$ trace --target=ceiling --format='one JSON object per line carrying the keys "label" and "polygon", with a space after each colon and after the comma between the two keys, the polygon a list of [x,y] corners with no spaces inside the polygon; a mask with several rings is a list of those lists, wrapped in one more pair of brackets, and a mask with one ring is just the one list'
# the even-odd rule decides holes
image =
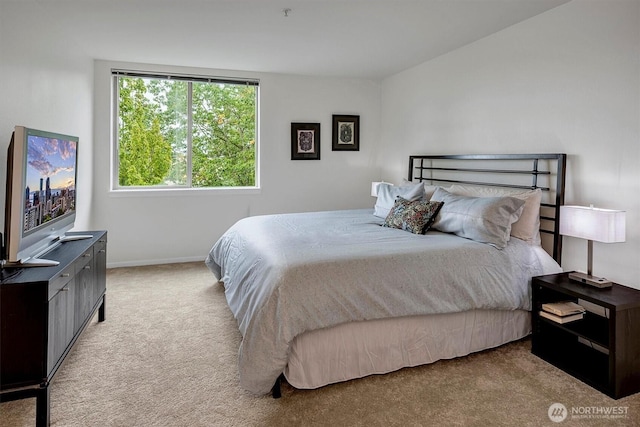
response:
{"label": "ceiling", "polygon": [[47,40],[97,59],[290,74],[381,79],[499,31],[564,3],[569,0],[173,0],[1,0],[5,13],[7,5],[23,13],[23,18],[47,28]]}

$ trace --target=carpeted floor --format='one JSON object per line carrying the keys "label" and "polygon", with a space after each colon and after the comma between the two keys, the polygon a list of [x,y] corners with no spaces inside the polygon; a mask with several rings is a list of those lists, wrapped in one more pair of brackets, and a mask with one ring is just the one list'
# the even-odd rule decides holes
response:
{"label": "carpeted floor", "polygon": [[[640,394],[617,400],[611,399],[532,355],[528,339],[465,357],[306,391],[283,385],[283,398],[255,397],[240,389],[237,378],[237,351],[241,337],[226,303],[223,290],[202,262],[170,265],[112,269],[107,272],[107,322],[90,324],[54,379],[51,392],[51,425],[56,426],[299,426],[320,425],[343,426],[601,426],[640,425]],[[0,403],[0,426],[34,426],[35,399]],[[562,403],[571,414],[562,423],[553,423],[547,414],[552,403]],[[617,418],[606,418],[596,412],[615,410],[621,415]]]}

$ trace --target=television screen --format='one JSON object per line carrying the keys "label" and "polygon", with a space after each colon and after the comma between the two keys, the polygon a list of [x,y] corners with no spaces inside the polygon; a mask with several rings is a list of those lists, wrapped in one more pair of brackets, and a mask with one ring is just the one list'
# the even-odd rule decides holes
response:
{"label": "television screen", "polygon": [[[7,187],[5,203],[5,243],[4,258],[7,263],[33,266],[50,265],[54,262],[39,258],[61,242],[73,237],[64,234],[74,227],[76,212],[76,198],[78,141],[77,137],[32,129],[21,126],[16,126],[9,145],[7,163]],[[81,238],[85,236],[74,236],[73,238]]]}
{"label": "television screen", "polygon": [[36,229],[56,219],[75,212],[75,182],[76,178],[75,173],[77,142],[72,140],[56,137],[27,134],[27,158],[23,234],[27,235]]}

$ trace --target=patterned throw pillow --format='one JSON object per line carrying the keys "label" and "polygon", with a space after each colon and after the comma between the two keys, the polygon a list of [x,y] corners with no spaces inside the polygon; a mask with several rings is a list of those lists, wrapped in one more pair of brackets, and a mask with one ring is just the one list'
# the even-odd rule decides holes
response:
{"label": "patterned throw pillow", "polygon": [[410,201],[400,197],[398,197],[386,218],[383,226],[400,229],[416,234],[424,234],[429,228],[444,203],[442,202],[418,200],[414,201]]}

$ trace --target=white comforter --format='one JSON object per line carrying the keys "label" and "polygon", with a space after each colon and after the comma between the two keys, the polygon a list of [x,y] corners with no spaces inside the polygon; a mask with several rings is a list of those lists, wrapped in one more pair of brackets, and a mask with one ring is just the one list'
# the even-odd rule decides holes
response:
{"label": "white comforter", "polygon": [[513,238],[504,250],[452,235],[436,232],[420,235],[381,226],[382,220],[372,215],[371,209],[249,217],[238,221],[215,243],[205,262],[224,285],[227,301],[239,325],[243,338],[239,353],[240,383],[246,390],[258,394],[268,393],[286,365],[290,343],[300,333],[346,322],[392,317],[464,311],[472,309],[530,309],[530,278],[536,275],[559,272],[560,268],[543,249]]}

